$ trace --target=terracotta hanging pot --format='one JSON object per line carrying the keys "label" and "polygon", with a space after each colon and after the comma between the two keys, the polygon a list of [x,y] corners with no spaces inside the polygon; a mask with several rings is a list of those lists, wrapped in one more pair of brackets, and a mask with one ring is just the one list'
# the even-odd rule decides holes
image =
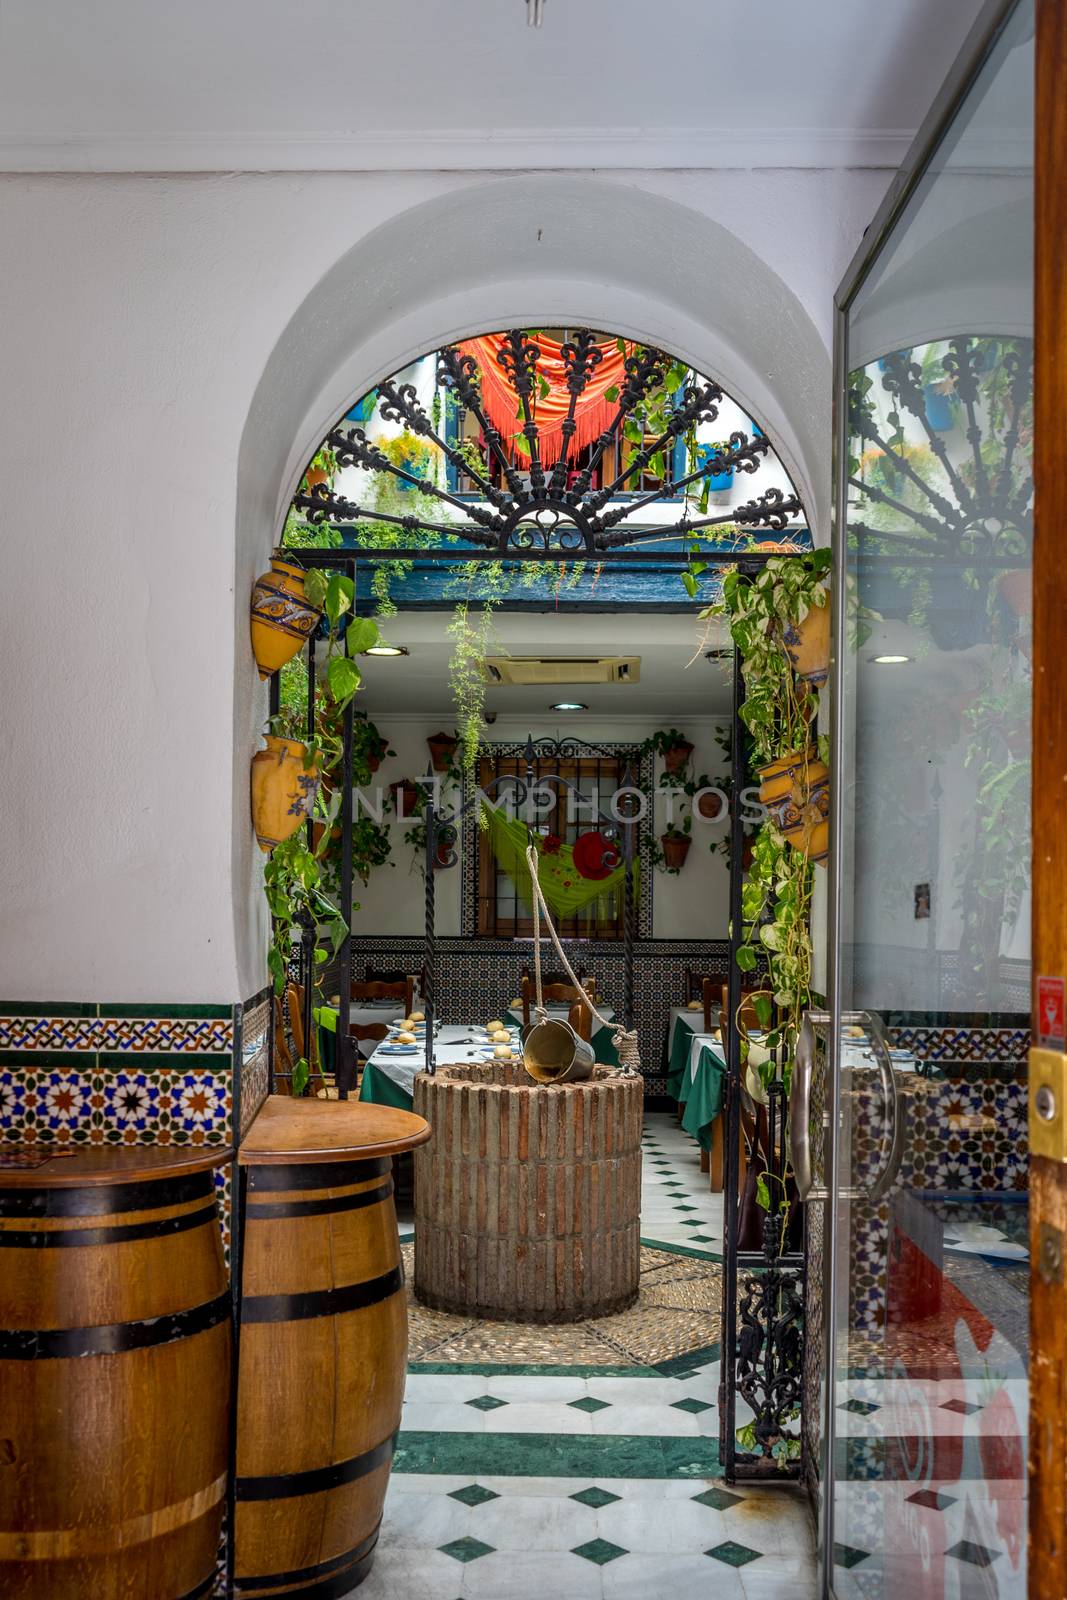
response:
{"label": "terracotta hanging pot", "polygon": [[261,680],[269,678],[298,653],[312,635],[321,615],[321,609],[314,606],[305,598],[303,568],[274,555],[271,561],[271,570],[257,579],[253,587],[251,601],[251,641]]}
{"label": "terracotta hanging pot", "polygon": [[768,809],[776,825],[790,843],[815,863],[825,862],[828,853],[829,775],[827,765],[818,758],[817,751],[813,745],[806,751],[791,752],[760,769],[760,800]]}
{"label": "terracotta hanging pot", "polygon": [[444,772],[448,770],[458,743],[456,736],[444,732],[440,732],[427,738],[433,770],[437,772]]}
{"label": "terracotta hanging pot", "polygon": [[582,878],[592,881],[600,881],[610,876],[620,864],[621,855],[617,844],[600,832],[593,830],[580,835],[574,842],[572,856],[575,869]]}
{"label": "terracotta hanging pot", "polygon": [[252,817],[259,846],[266,852],[293,835],[311,813],[319,783],[317,765],[304,769],[306,746],[295,740],[268,735],[265,740],[266,748],[255,755],[252,762],[251,779]]}
{"label": "terracotta hanging pot", "polygon": [[390,785],[390,791],[398,817],[407,819],[415,815],[420,792],[415,783],[408,779],[403,779]]}
{"label": "terracotta hanging pot", "polygon": [[325,468],[309,467],[304,476],[307,494],[313,494],[318,485],[328,483],[328,474]]}
{"label": "terracotta hanging pot", "polygon": [[816,686],[824,684],[828,678],[830,657],[830,605],[828,597],[824,605],[813,605],[803,620],[798,624],[788,623],[782,634],[782,646],[797,676],[802,680]]}
{"label": "terracotta hanging pot", "polygon": [[672,835],[666,834],[661,837],[660,841],[664,857],[666,869],[671,872],[680,872],[686,861],[691,844],[690,837],[683,835]]}
{"label": "terracotta hanging pot", "polygon": [[665,751],[663,757],[665,771],[670,774],[677,774],[685,767],[694,748],[691,742],[683,741],[682,743],[672,746]]}
{"label": "terracotta hanging pot", "polygon": [[695,803],[698,814],[706,821],[713,821],[720,817],[724,809],[724,801],[721,793],[705,792],[698,795]]}

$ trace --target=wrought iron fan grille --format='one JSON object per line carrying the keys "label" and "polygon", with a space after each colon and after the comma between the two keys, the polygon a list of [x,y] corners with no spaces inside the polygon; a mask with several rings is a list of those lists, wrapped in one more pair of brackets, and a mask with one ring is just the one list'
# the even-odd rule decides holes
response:
{"label": "wrought iron fan grille", "polygon": [[[750,535],[803,532],[803,506],[793,490],[775,485],[722,513],[708,514],[705,487],[711,478],[733,473],[756,474],[774,452],[764,433],[734,430],[713,448],[697,447],[697,429],[714,424],[727,397],[719,384],[690,372],[675,389],[670,383],[679,363],[659,349],[625,345],[620,382],[607,392],[614,414],[591,444],[576,447],[580,412],[606,352],[619,344],[587,329],[572,331],[559,346],[567,409],[548,446],[538,419],[538,403],[547,389],[538,334],[516,328],[501,336],[494,357],[516,400],[515,428],[508,437],[493,420],[483,392],[485,375],[475,354],[447,345],[436,353],[436,393],[475,419],[478,446],[449,437],[440,417],[428,414],[415,384],[390,378],[377,385],[376,416],[407,431],[428,448],[429,464],[422,472],[409,461],[398,461],[359,423],[336,426],[323,441],[339,469],[358,468],[419,493],[419,507],[410,512],[352,500],[335,492],[328,482],[303,483],[292,506],[312,527],[328,525],[360,544],[364,527],[379,523],[408,533],[417,544],[457,539],[500,556],[536,553],[598,557],[642,541],[714,538],[716,529],[731,526]],[[649,468],[685,445],[685,469],[645,488]],[[440,480],[440,462],[474,486],[467,496]],[[665,518],[648,519],[651,508],[680,500]]]}

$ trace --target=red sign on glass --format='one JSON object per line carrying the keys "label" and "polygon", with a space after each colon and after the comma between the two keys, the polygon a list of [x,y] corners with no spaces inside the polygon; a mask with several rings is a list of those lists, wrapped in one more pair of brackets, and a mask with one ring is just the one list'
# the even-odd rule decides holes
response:
{"label": "red sign on glass", "polygon": [[1065,1021],[1065,981],[1063,977],[1039,976],[1037,980],[1037,1043],[1040,1048],[1063,1050],[1067,1036],[1067,1025]]}

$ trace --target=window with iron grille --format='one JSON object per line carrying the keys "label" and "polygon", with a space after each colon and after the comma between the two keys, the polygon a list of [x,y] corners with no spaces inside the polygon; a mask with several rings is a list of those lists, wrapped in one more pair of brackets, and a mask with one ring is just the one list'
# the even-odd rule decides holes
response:
{"label": "window with iron grille", "polygon": [[[636,770],[640,752],[638,746],[615,746],[612,753],[562,757],[555,755],[534,757],[533,784],[543,784],[542,796],[555,795],[551,811],[541,810],[533,825],[544,839],[572,846],[580,834],[605,827],[588,802],[609,815],[612,796],[622,784],[627,767]],[[530,905],[495,857],[487,830],[478,829],[475,891],[477,936],[495,938],[531,938],[533,929]],[[617,885],[569,917],[555,918],[561,937],[609,940],[624,938],[624,889]],[[528,772],[526,756],[500,752],[481,756],[478,781],[483,790],[495,779],[508,775],[526,783]],[[550,780],[559,777],[579,789],[584,804]]]}

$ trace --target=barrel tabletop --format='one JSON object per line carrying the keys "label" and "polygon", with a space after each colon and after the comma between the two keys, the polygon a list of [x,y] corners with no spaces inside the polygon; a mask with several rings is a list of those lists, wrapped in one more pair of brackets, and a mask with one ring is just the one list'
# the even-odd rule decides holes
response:
{"label": "barrel tabletop", "polygon": [[391,1107],[355,1101],[318,1100],[275,1095],[267,1099],[239,1149],[238,1160],[241,1165],[330,1162],[396,1154],[425,1143],[431,1136],[430,1126],[422,1117]]}
{"label": "barrel tabletop", "polygon": [[108,1185],[159,1180],[222,1167],[232,1158],[232,1149],[227,1146],[119,1146],[65,1147],[15,1145],[0,1147],[0,1189],[31,1188],[67,1188]]}

